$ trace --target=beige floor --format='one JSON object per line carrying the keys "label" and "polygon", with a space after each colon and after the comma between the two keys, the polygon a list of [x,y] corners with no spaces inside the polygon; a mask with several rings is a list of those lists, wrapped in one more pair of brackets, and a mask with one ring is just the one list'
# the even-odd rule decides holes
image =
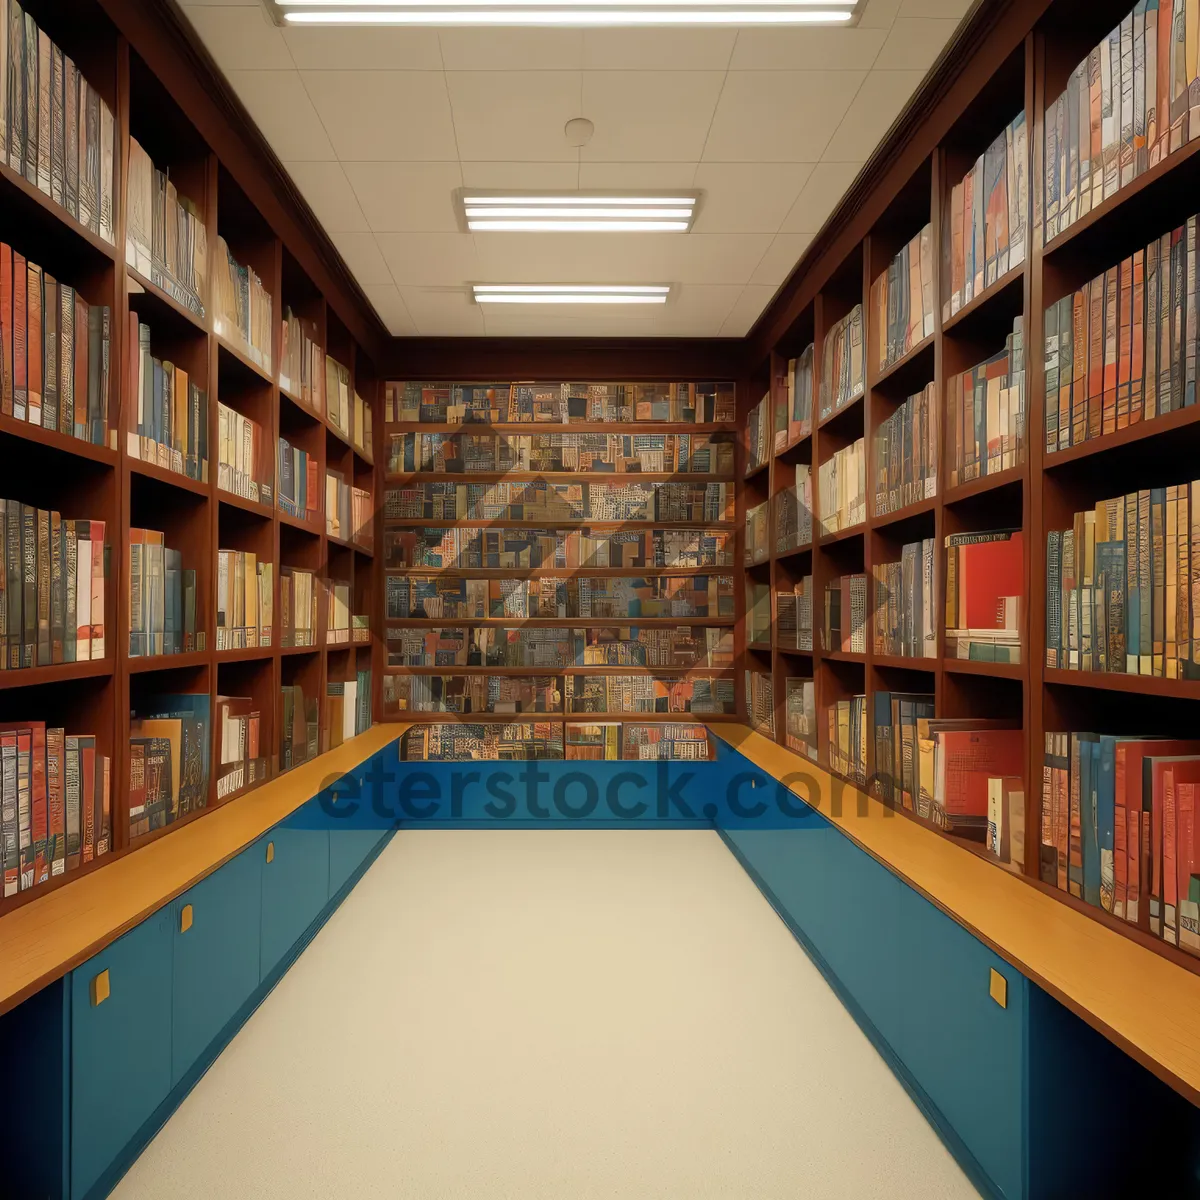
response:
{"label": "beige floor", "polygon": [[116,1189],[118,1200],[300,1200],[307,1197],[562,1200],[597,1197],[762,1198],[974,1197],[975,1191],[890,1072],[717,836],[704,831],[501,831],[401,833]]}

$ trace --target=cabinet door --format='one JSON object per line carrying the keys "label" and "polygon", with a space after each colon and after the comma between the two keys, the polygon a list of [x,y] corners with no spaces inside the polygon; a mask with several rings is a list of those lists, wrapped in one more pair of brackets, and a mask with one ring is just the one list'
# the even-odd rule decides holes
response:
{"label": "cabinet door", "polygon": [[333,898],[374,849],[385,832],[380,829],[345,829],[334,827],[329,830],[329,899]]}
{"label": "cabinet door", "polygon": [[260,847],[255,844],[177,899],[173,907],[173,972],[172,1087],[180,1082],[258,985],[260,964],[261,888],[262,859]]}
{"label": "cabinet door", "polygon": [[260,979],[265,979],[295,944],[326,904],[329,894],[329,833],[310,812],[307,806],[277,827],[261,841],[262,889]]}
{"label": "cabinet door", "polygon": [[166,1098],[171,1086],[172,907],[166,907],[71,973],[72,1082],[71,1101],[71,1195],[81,1200]]}

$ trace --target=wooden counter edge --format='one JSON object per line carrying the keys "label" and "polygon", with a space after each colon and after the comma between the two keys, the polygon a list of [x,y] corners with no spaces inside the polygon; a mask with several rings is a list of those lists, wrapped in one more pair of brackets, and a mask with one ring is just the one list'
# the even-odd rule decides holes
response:
{"label": "wooden counter edge", "polygon": [[[867,795],[866,815],[859,815],[859,805],[842,803],[840,814],[830,813],[828,803],[813,806],[851,841],[1035,983],[1195,1105],[1200,1103],[1200,1029],[1194,1017],[1200,1010],[1200,978],[1033,887],[1026,882],[911,821],[897,818],[876,798]],[[746,726],[713,723],[710,732],[778,780],[800,771],[816,782],[827,798],[843,786],[814,762],[788,750]],[[844,784],[845,793],[856,797],[863,794]]]}
{"label": "wooden counter edge", "polygon": [[176,831],[0,918],[0,1015],[85,961],[209,875],[318,794],[332,780],[352,770],[402,736],[405,723],[380,724],[268,782]]}

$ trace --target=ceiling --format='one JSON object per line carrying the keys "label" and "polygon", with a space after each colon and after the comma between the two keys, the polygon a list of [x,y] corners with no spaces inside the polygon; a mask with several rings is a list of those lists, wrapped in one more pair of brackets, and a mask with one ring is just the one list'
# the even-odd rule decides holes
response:
{"label": "ceiling", "polygon": [[[512,29],[278,28],[258,0],[181,0],[185,13],[306,199],[390,331],[397,336],[741,336],[750,329],[953,33],[971,0],[866,0],[854,28],[764,29]],[[461,233],[451,198],[460,187],[518,189],[701,189],[704,199],[693,231],[686,234]],[[470,283],[667,283],[675,285],[669,304],[624,311],[477,306],[470,298]],[[562,126],[579,115],[595,123],[594,137],[582,151],[567,145]]]}

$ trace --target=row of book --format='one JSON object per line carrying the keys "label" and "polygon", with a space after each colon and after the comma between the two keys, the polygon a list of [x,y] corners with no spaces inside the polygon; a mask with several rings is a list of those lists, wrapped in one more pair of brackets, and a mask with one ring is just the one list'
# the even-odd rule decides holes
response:
{"label": "row of book", "polygon": [[768,429],[770,425],[770,413],[771,397],[768,391],[748,415],[745,428],[745,455],[744,474],[748,476],[766,464],[769,457]]}
{"label": "row of book", "polygon": [[390,621],[415,618],[483,620],[490,618],[625,618],[734,617],[733,577],[729,575],[674,576],[570,577],[539,576],[530,578],[470,579],[444,575],[410,576],[385,576],[385,615]]}
{"label": "row of book", "polygon": [[1196,275],[1197,217],[1190,217],[1186,224],[1157,239],[1046,309],[1045,319],[1046,451],[1052,453],[1195,403],[1197,368]]}
{"label": "row of book", "polygon": [[744,673],[745,702],[747,722],[755,731],[773,740],[775,727],[774,696],[771,671],[748,669]]}
{"label": "row of book", "polygon": [[1005,663],[1019,663],[1021,659],[1020,619],[1023,606],[1025,576],[1023,536],[1021,530],[1000,530],[949,535],[945,537],[946,575],[945,606],[945,652],[948,657]]}
{"label": "row of book", "polygon": [[841,410],[863,395],[865,383],[864,322],[862,304],[853,307],[847,315],[833,325],[826,334],[822,346],[822,372],[819,415],[822,420]]}
{"label": "row of book", "polygon": [[126,229],[126,264],[172,297],[175,301],[201,319],[205,317],[205,298],[207,294],[207,233],[204,216],[193,202],[180,194],[167,172],[158,170],[137,140],[130,137],[127,172]]}
{"label": "row of book", "polygon": [[812,617],[813,586],[812,575],[799,579],[790,590],[778,590],[775,595],[775,621],[776,643],[780,648],[811,652],[813,648],[813,636]]}
{"label": "row of book", "polygon": [[932,381],[919,393],[909,397],[889,416],[880,423],[874,438],[874,465],[875,477],[874,512],[876,516],[888,514],[936,496],[939,452],[937,386]]}
{"label": "row of book", "polygon": [[289,306],[285,306],[282,325],[280,371],[280,387],[315,412],[321,413],[324,409],[325,356],[319,342],[319,335],[315,321],[297,316]]}
{"label": "row of book", "polygon": [[935,322],[932,227],[927,223],[892,259],[885,270],[876,277],[870,288],[870,316],[873,336],[876,342],[875,366],[877,373],[881,373],[908,353],[925,338],[933,335]]}
{"label": "row of book", "polygon": [[326,618],[325,645],[330,646],[351,645],[352,613],[352,586],[349,582],[330,579],[320,581],[326,600]]}
{"label": "row of book", "polygon": [[1022,264],[1026,256],[1029,203],[1027,123],[1023,110],[995,139],[951,191],[943,222],[942,247],[942,300],[943,322],[947,321],[1005,275]]}
{"label": "row of book", "polygon": [[734,515],[734,488],[732,483],[700,483],[632,481],[617,483],[572,483],[537,480],[526,482],[466,483],[454,482],[429,482],[389,488],[385,493],[384,518],[390,520],[573,520],[626,521],[639,520],[728,522]]}
{"label": "row of book", "polygon": [[0,148],[9,167],[61,207],[72,218],[110,244],[115,244],[114,226],[115,132],[113,112],[73,62],[14,0],[9,0],[0,22],[0,80]]}
{"label": "row of book", "polygon": [[811,432],[812,426],[814,379],[814,344],[810,343],[798,358],[788,360],[786,404],[776,406],[774,427],[776,452],[782,451]]}
{"label": "row of book", "polygon": [[873,792],[890,805],[915,813],[919,791],[917,737],[917,721],[933,719],[935,712],[935,697],[931,694],[896,693],[880,690],[872,694],[874,754],[872,780]]}
{"label": "row of book", "polygon": [[10,670],[105,658],[105,599],[108,559],[105,543],[105,521],[62,518],[60,513],[9,500],[0,500],[0,550],[4,567],[0,574],[0,664]]}
{"label": "row of book", "polygon": [[747,643],[753,646],[769,646],[771,641],[772,618],[771,603],[771,590],[769,584],[747,580],[746,595],[745,631]]}
{"label": "row of book", "polygon": [[274,597],[274,563],[259,560],[253,552],[218,550],[217,583],[216,650],[268,647],[273,644]]}
{"label": "row of book", "polygon": [[[211,712],[208,692],[196,694],[164,694],[153,697],[131,714],[129,739],[128,812],[130,842],[168,826],[189,815],[207,808],[211,761]],[[224,748],[222,744],[218,779],[225,772]]]}
{"label": "row of book", "polygon": [[2,892],[4,899],[35,888],[56,877],[69,874],[109,852],[112,846],[111,760],[98,751],[95,735],[68,734],[64,728],[47,726],[45,722],[18,721],[0,725],[0,858],[3,870]]}
{"label": "row of book", "polygon": [[224,800],[267,779],[269,768],[263,745],[261,713],[251,697],[217,696],[218,721],[217,728],[218,769],[216,791],[218,800]]}
{"label": "row of book", "polygon": [[937,609],[934,591],[934,538],[902,545],[900,562],[871,564],[874,583],[874,653],[888,656],[937,658]]}
{"label": "row of book", "polygon": [[218,237],[214,275],[213,311],[214,315],[214,333],[239,350],[266,373],[271,374],[274,330],[271,295],[253,268],[237,262],[223,237]]}
{"label": "row of book", "polygon": [[166,546],[164,532],[134,527],[128,531],[129,550],[126,577],[129,658],[181,653],[205,649],[205,632],[197,627],[197,578],[195,569],[184,569],[182,552]]}
{"label": "row of book", "polygon": [[293,682],[282,687],[282,726],[280,736],[280,769],[284,771],[291,769],[315,758],[319,751],[320,730],[319,725],[320,718],[318,696],[306,694],[301,682]]}
{"label": "row of book", "polygon": [[812,493],[811,470],[806,464],[796,464],[794,480],[791,485],[781,488],[774,496],[775,530],[775,550],[779,555],[812,544]]}
{"label": "row of book", "polygon": [[734,538],[728,531],[699,529],[594,530],[586,529],[540,529],[471,527],[385,529],[383,536],[384,567],[389,570],[401,568],[436,569],[564,569],[625,567],[634,569],[723,567],[733,565]]}
{"label": "row of book", "polygon": [[348,367],[327,354],[325,361],[325,380],[326,414],[330,422],[344,437],[349,438],[354,422],[350,372]]}
{"label": "row of book", "polygon": [[208,401],[206,392],[187,376],[186,372],[169,361],[153,357],[151,327],[139,321],[136,313],[130,311],[128,331],[131,370],[127,380],[125,400],[134,428],[127,431],[127,454],[201,482],[208,482]]}
{"label": "row of book", "polygon": [[1190,99],[1198,85],[1194,45],[1198,17],[1195,8],[1183,0],[1162,0],[1153,6],[1142,1],[1073,69],[1064,92],[1048,104],[1044,124],[1044,241],[1049,241],[1200,133],[1200,115]]}
{"label": "row of book", "polygon": [[76,289],[57,280],[6,243],[0,244],[0,415],[99,445],[109,445],[109,396],[111,363],[111,309],[105,305],[89,305]]}
{"label": "row of book", "polygon": [[704,725],[573,722],[567,724],[565,742],[562,722],[521,722],[480,724],[464,723],[418,725],[406,731],[401,740],[400,759],[406,761],[580,760],[706,761],[714,757],[707,731]]}
{"label": "row of book", "polygon": [[815,689],[814,680],[797,677],[790,677],[785,680],[785,741],[788,748],[814,760],[818,758]]}
{"label": "row of book", "polygon": [[769,500],[746,509],[744,517],[744,535],[743,558],[745,565],[753,565],[766,561],[770,555],[769,527],[770,505]]}
{"label": "row of book", "polygon": [[686,678],[662,678],[649,675],[614,676],[610,675],[568,675],[564,677],[562,691],[566,711],[570,713],[665,713],[732,714],[737,710],[733,677],[690,676]]}
{"label": "row of book", "polygon": [[354,679],[326,681],[326,717],[324,726],[326,751],[337,747],[347,740],[369,729],[372,723],[371,706],[371,670],[358,670]]}
{"label": "row of book", "polygon": [[280,643],[282,647],[317,647],[318,614],[317,610],[319,589],[320,585],[316,574],[310,570],[285,566],[280,571],[280,606],[281,632]]}
{"label": "row of book", "polygon": [[1200,563],[1200,481],[1142,490],[1098,502],[1094,509],[1075,513],[1072,529],[1048,532],[1046,555],[1047,576],[1046,665],[1059,668],[1187,679],[1200,678],[1200,603],[1194,591]]}
{"label": "row of book", "polygon": [[859,573],[842,576],[825,585],[823,605],[822,649],[828,652],[865,654],[867,647],[867,575]]}
{"label": "row of book", "polygon": [[830,770],[865,787],[868,781],[866,695],[853,695],[836,701],[826,708],[824,717],[828,764]]}
{"label": "row of book", "polygon": [[327,470],[325,506],[327,535],[346,541],[351,541],[370,548],[373,540],[373,510],[372,495],[369,490],[349,485],[340,473]]}
{"label": "row of book", "polygon": [[499,383],[487,384],[388,382],[385,387],[385,418],[387,423],[483,424],[659,422],[677,424],[733,423],[736,419],[736,387],[732,381],[701,383]]}
{"label": "row of book", "polygon": [[266,444],[262,428],[256,422],[218,401],[218,454],[217,485],[219,489],[256,502],[271,503],[272,485],[264,479],[263,456]]}
{"label": "row of book", "polygon": [[1018,466],[1024,461],[1026,429],[1026,393],[1023,318],[1017,315],[1013,323],[1013,331],[1007,336],[1004,350],[949,380],[947,386],[947,455],[949,462],[949,483],[951,487]]}
{"label": "row of book", "polygon": [[321,494],[319,484],[320,463],[316,457],[293,445],[282,435],[277,439],[276,488],[276,499],[279,510],[290,516],[314,523],[321,512]]}
{"label": "row of book", "polygon": [[865,439],[860,438],[849,446],[837,451],[818,467],[818,513],[820,532],[824,536],[860,525],[866,521],[866,468]]}
{"label": "row of book", "polygon": [[1200,741],[1109,734],[1048,732],[1045,736],[1039,855],[1040,880],[1194,955],[1200,956],[1200,859],[1196,827],[1197,788],[1200,783]]}
{"label": "row of book", "polygon": [[528,667],[543,669],[595,666],[625,666],[687,668],[698,667],[727,668],[734,662],[732,629],[707,627],[659,627],[614,626],[585,628],[554,627],[390,628],[385,632],[389,667],[431,666]]}
{"label": "row of book", "polygon": [[389,434],[387,465],[388,474],[500,472],[562,473],[636,473],[707,474],[732,476],[734,463],[733,434],[602,433],[598,432],[521,434],[422,433],[407,432]]}

